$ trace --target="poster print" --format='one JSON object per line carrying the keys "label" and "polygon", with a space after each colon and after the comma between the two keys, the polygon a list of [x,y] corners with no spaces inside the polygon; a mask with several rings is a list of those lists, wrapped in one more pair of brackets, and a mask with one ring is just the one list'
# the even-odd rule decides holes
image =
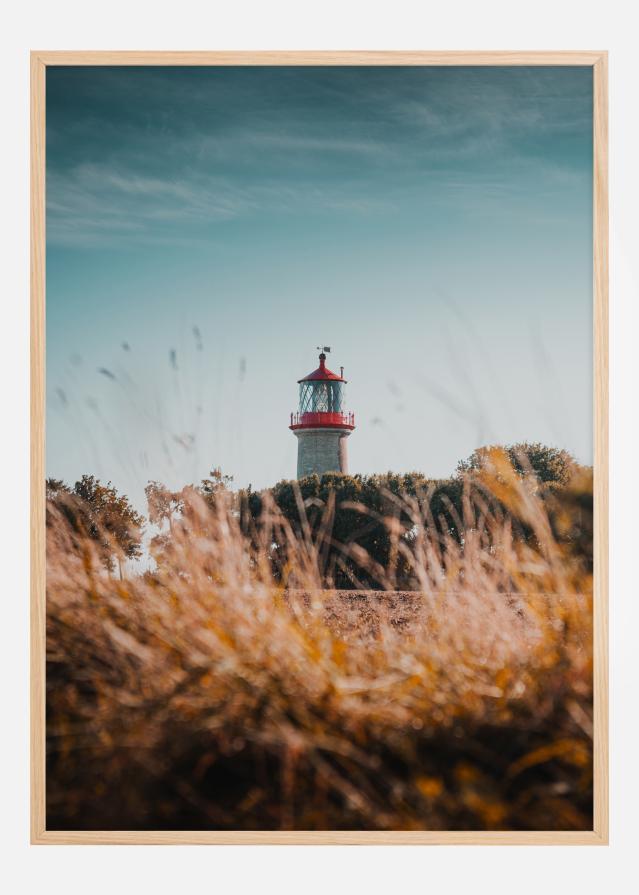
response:
{"label": "poster print", "polygon": [[46,357],[47,829],[86,831],[589,831],[593,824],[593,66],[149,66],[48,66],[46,77]]}

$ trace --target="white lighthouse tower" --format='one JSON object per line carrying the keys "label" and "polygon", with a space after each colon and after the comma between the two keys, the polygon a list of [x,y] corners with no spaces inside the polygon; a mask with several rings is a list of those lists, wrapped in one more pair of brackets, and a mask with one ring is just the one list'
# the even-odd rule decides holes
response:
{"label": "white lighthouse tower", "polygon": [[297,479],[316,473],[320,475],[329,472],[348,472],[347,439],[355,427],[354,413],[345,411],[345,381],[342,368],[339,376],[326,367],[326,354],[331,348],[325,347],[319,356],[320,366],[299,381],[299,407],[297,412],[291,414],[290,428],[298,439]]}

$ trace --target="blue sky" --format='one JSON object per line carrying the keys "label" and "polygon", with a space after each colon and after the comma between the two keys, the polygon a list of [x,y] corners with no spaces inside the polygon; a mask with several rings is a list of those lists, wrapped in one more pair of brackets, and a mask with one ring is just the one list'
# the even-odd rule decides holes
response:
{"label": "blue sky", "polygon": [[240,484],[262,487],[295,475],[296,439],[286,426],[297,401],[297,380],[317,366],[316,345],[332,345],[329,367],[345,366],[348,405],[356,414],[357,428],[348,442],[352,472],[420,470],[433,477],[451,474],[457,462],[481,444],[536,440],[570,449],[582,462],[592,462],[592,69],[588,68],[48,68],[47,79],[47,473],[73,482],[85,471],[111,480],[143,509],[143,486],[150,477],[177,486],[203,477],[212,466],[220,466]]}

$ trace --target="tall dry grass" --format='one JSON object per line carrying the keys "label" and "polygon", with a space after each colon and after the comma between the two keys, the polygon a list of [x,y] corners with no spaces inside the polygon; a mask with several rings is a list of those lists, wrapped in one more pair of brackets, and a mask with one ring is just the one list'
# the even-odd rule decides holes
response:
{"label": "tall dry grass", "polygon": [[[47,812],[50,829],[586,829],[592,826],[592,579],[587,563],[555,539],[541,494],[497,460],[497,467],[467,481],[463,543],[433,532],[426,499],[406,499],[403,509],[414,515],[411,538],[397,538],[395,548],[411,562],[420,589],[415,593],[377,592],[325,593],[319,571],[329,532],[326,527],[297,538],[272,506],[249,541],[228,500],[220,497],[212,508],[193,498],[190,529],[176,527],[170,549],[158,571],[119,580],[105,571],[89,540],[78,542],[52,507],[48,532]],[[534,534],[525,542],[514,538],[510,516],[491,512],[487,488]],[[270,554],[274,528],[286,546],[284,581],[274,581]]]}

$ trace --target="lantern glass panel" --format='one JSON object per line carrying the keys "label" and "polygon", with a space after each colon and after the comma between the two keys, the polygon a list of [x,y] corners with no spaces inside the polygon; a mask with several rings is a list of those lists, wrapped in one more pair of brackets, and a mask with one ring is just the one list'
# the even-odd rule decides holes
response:
{"label": "lantern glass panel", "polygon": [[344,383],[337,381],[308,381],[300,384],[300,392],[299,409],[300,413],[315,412],[341,412],[344,407]]}

